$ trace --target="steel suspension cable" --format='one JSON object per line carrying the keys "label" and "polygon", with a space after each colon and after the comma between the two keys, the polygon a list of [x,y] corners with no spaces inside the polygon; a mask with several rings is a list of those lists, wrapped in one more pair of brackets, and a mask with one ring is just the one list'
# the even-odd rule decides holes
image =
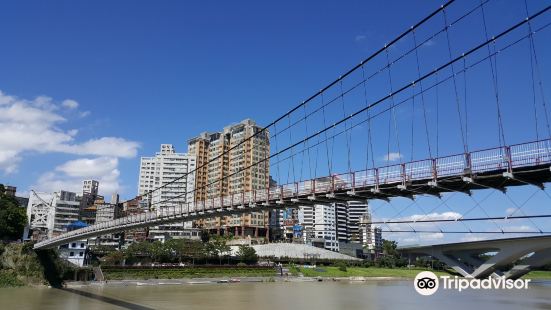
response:
{"label": "steel suspension cable", "polygon": [[[336,122],[331,126],[318,131],[318,132],[307,137],[308,140],[326,132],[331,129],[356,116],[364,112],[368,109],[372,108],[387,100],[392,96],[401,93],[413,84],[424,80],[433,75],[437,72],[442,70],[457,62],[463,57],[471,54],[484,47],[488,44],[497,39],[506,35],[524,24],[529,20],[537,18],[551,9],[551,6],[548,6],[532,15],[528,18],[517,23],[508,28],[497,35],[490,41],[483,42],[472,48],[461,56],[451,60],[432,71],[427,73],[420,78],[408,84],[403,86],[391,94],[384,96],[368,105],[367,107],[363,108]],[[270,155],[269,159],[289,150],[291,148],[304,142],[304,140],[295,143],[279,151],[278,153]],[[262,162],[265,160],[262,160],[253,164],[253,166]],[[548,24],[542,28],[548,27]]]}

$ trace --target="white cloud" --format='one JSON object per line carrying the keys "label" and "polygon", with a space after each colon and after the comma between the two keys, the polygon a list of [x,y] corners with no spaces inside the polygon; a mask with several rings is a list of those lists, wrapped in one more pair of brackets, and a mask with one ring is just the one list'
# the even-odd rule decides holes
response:
{"label": "white cloud", "polygon": [[[445,237],[444,233],[440,232],[440,228],[439,223],[431,223],[419,222],[417,223],[396,223],[380,224],[383,230],[402,231],[409,231],[402,233],[382,233],[388,235],[391,239],[397,241],[400,246],[423,244],[432,244],[441,243]],[[374,219],[374,221],[382,221],[386,220],[391,221],[410,221],[429,220],[452,219],[462,218],[462,213],[448,211],[450,212],[439,213],[435,212],[426,214],[414,214],[412,215],[389,219]],[[412,229],[425,232],[410,232]],[[428,233],[425,231],[431,231]]]}
{"label": "white cloud", "polygon": [[61,146],[60,150],[70,153],[82,155],[112,156],[118,157],[131,158],[136,156],[139,143],[133,141],[129,141],[122,138],[112,137],[103,137],[98,139],[93,139],[80,144],[66,145]]}
{"label": "white cloud", "polygon": [[62,102],[62,106],[68,109],[74,109],[78,108],[79,105],[77,101],[71,99],[67,99]]}
{"label": "white cloud", "polygon": [[106,196],[113,193],[121,191],[121,186],[119,180],[120,172],[118,169],[118,159],[113,157],[100,157],[96,158],[85,158],[68,161],[61,165],[56,167],[54,171],[47,172],[40,177],[35,185],[33,185],[33,189],[40,191],[49,192],[64,190],[80,193],[82,190],[82,181],[85,179],[94,179],[100,182],[99,192]]}
{"label": "white cloud", "polygon": [[428,42],[423,43],[423,47],[424,46],[430,47],[435,45],[437,43],[433,40],[431,39],[427,41]]}
{"label": "white cloud", "polygon": [[359,42],[365,40],[367,37],[364,35],[356,35],[355,40],[357,42]]}
{"label": "white cloud", "polygon": [[101,157],[92,159],[86,158],[78,159],[69,161],[58,167],[54,170],[62,172],[69,176],[74,177],[91,178],[104,175],[109,173],[116,169],[118,165],[118,159],[111,157]]}
{"label": "white cloud", "polygon": [[533,226],[523,225],[512,225],[508,226],[504,226],[501,228],[505,231],[512,232],[538,232],[538,230],[537,228]]}
{"label": "white cloud", "polygon": [[384,156],[383,155],[383,160],[386,161],[390,161],[390,162],[399,160],[400,159],[403,157],[401,153],[397,152],[391,152]]}
{"label": "white cloud", "polygon": [[[31,100],[22,99],[8,95],[0,91],[0,170],[7,174],[15,172],[22,160],[25,152],[51,153],[58,152],[85,156],[89,155],[107,157],[114,157],[133,158],[137,153],[138,143],[117,137],[102,137],[79,143],[75,141],[79,130],[73,128],[66,130],[59,127],[68,120],[58,112],[59,108],[51,97],[41,96]],[[62,102],[60,106],[66,106],[75,110],[79,104],[69,99]]]}
{"label": "white cloud", "polygon": [[514,207],[510,207],[506,209],[505,212],[507,216],[510,216],[514,214],[518,209],[519,208]]}
{"label": "white cloud", "polygon": [[83,118],[89,116],[91,112],[89,111],[82,111],[84,112],[80,112],[79,115],[82,119]]}

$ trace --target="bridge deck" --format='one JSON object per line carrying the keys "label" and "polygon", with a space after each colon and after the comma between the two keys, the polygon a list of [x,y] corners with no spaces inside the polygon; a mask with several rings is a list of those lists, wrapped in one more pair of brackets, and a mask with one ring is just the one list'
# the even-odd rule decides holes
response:
{"label": "bridge deck", "polygon": [[470,194],[471,190],[493,188],[505,191],[506,187],[532,184],[543,188],[543,183],[551,181],[551,139],[539,141],[500,147],[444,157],[423,160],[346,173],[283,185],[267,189],[241,193],[200,202],[166,206],[161,209],[158,214],[151,212],[117,219],[69,232],[35,244],[36,249],[55,247],[72,241],[125,230],[174,222],[189,221],[201,218],[301,205],[371,199],[388,199],[392,197],[412,197],[423,194],[439,196],[443,192],[464,192]]}

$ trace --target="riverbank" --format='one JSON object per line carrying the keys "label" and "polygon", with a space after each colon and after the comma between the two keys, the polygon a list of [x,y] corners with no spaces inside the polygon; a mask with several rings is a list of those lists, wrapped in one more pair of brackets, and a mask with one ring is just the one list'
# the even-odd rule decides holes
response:
{"label": "riverbank", "polygon": [[[361,267],[347,267],[343,269],[339,267],[321,267],[313,268],[293,267],[289,269],[293,275],[297,275],[301,274],[306,277],[380,277],[403,278],[414,278],[420,272],[428,269],[416,268],[409,269],[403,268],[395,268]],[[438,275],[450,275],[450,273],[443,271],[432,271]]]}
{"label": "riverbank", "polygon": [[277,276],[276,268],[270,267],[244,266],[211,266],[207,267],[197,266],[192,267],[176,268],[104,268],[103,273],[106,280],[139,280],[162,279],[176,279],[199,278],[213,278],[236,277],[270,277]]}
{"label": "riverbank", "polygon": [[357,282],[380,281],[391,281],[406,280],[409,278],[396,277],[314,277],[280,276],[275,276],[271,277],[224,277],[202,278],[163,279],[159,279],[109,280],[102,282],[93,282],[71,281],[66,282],[65,288],[75,288],[91,286],[136,286],[181,285],[223,284],[250,283],[263,283],[286,282],[336,282],[340,281],[345,282]]}

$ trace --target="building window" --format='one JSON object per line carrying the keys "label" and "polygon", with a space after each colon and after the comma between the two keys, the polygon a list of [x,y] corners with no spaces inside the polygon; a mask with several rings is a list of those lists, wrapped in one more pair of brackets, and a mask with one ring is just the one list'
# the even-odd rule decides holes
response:
{"label": "building window", "polygon": [[74,252],[70,252],[69,257],[73,257],[74,256]]}
{"label": "building window", "polygon": [[82,257],[84,253],[85,252],[79,252],[79,256]]}
{"label": "building window", "polygon": [[72,246],[74,248],[76,248],[76,243],[72,243],[71,247]]}
{"label": "building window", "polygon": [[82,248],[84,248],[85,245],[83,244],[85,243],[81,243],[80,246]]}

